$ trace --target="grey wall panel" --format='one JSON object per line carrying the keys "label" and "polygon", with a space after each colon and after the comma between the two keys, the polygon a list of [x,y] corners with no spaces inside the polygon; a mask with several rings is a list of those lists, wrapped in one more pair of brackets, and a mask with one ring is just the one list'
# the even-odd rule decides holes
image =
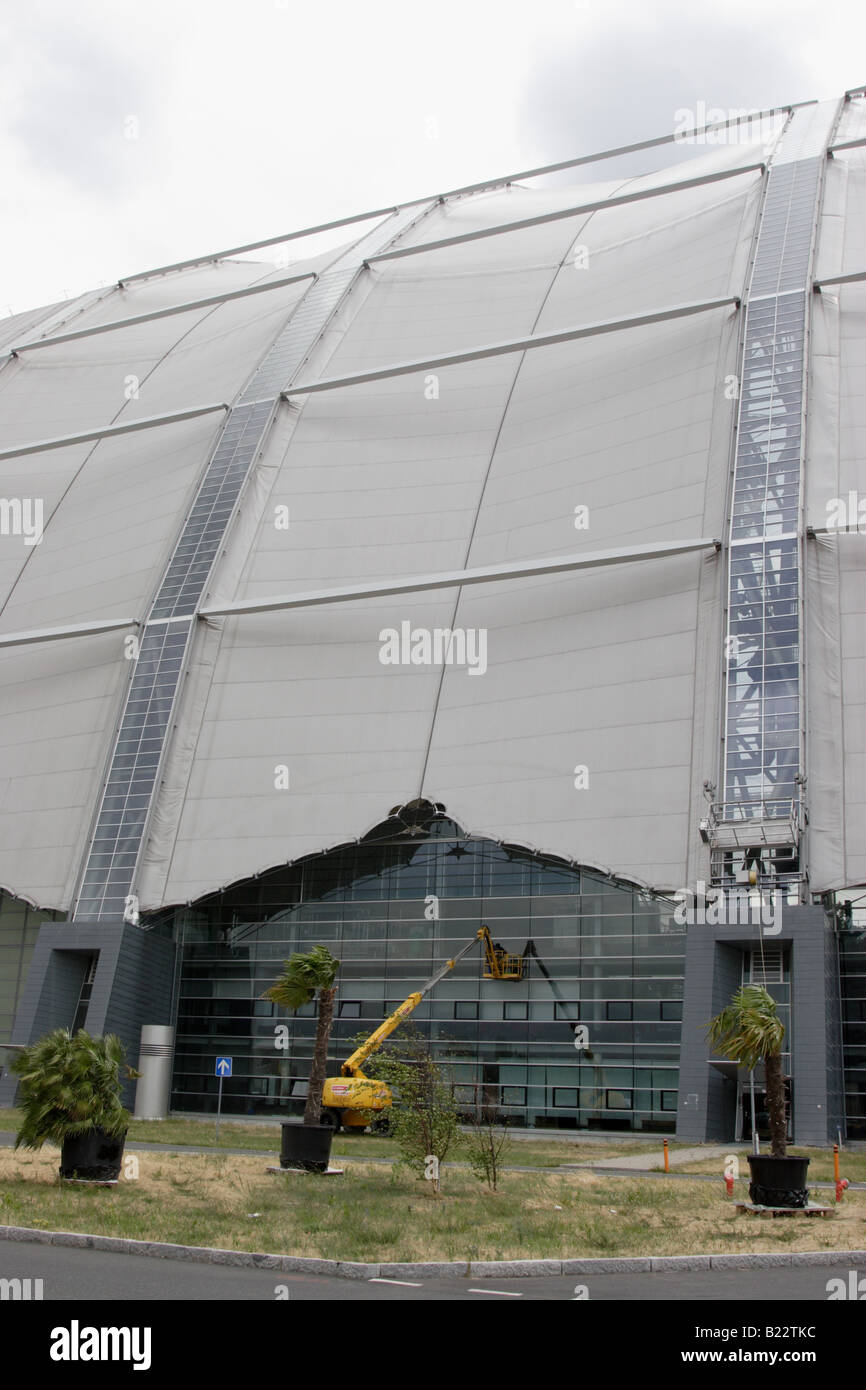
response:
{"label": "grey wall panel", "polygon": [[[835,944],[821,907],[783,907],[778,931],[764,940],[791,953],[791,1031],[786,1045],[790,1047],[793,1088],[794,1143],[824,1145],[841,1122],[840,1102],[842,1078],[837,1005],[839,989],[835,963]],[[730,1141],[734,1136],[733,1089],[711,1065],[705,1029],[710,1019],[728,1004],[741,983],[742,953],[757,949],[760,939],[753,930],[732,926],[693,925],[688,929],[677,1135],[678,1139]]]}
{"label": "grey wall panel", "polygon": [[708,1064],[711,1052],[706,1033],[708,1021],[726,1006],[741,983],[743,953],[740,946],[717,941],[713,932],[699,925],[689,927],[687,935],[682,1037],[680,1060],[677,1139],[702,1143],[711,1140],[730,1142],[734,1137],[736,1084]]}
{"label": "grey wall panel", "polygon": [[[15,1043],[28,1044],[56,1028],[71,1028],[75,1020],[76,1009],[91,957],[95,952],[94,943],[70,939],[67,928],[53,924],[42,928],[36,943],[26,984],[20,999],[11,1041]],[[0,1105],[13,1105],[18,1080],[5,1068],[0,1084]],[[100,959],[99,966],[104,974],[112,969],[117,957],[118,939],[103,944],[106,948]]]}
{"label": "grey wall panel", "polygon": [[[123,941],[110,987],[96,1000],[92,1000],[87,1021],[88,1030],[117,1034],[124,1044],[129,1065],[135,1066],[138,1058],[142,1025],[148,1024],[170,1024],[172,1020],[172,994],[175,948],[172,942],[126,924],[122,929]],[[133,1080],[124,1084],[124,1103],[131,1107],[134,1099],[135,1084]]]}
{"label": "grey wall panel", "polygon": [[[16,1020],[13,1041],[28,1044],[54,1028],[71,1028],[90,957],[99,957],[84,1026],[93,1036],[113,1032],[123,1041],[129,1064],[136,1065],[142,1024],[170,1022],[174,963],[174,943],[139,929],[115,923],[109,926],[73,927],[67,924],[53,924],[41,930]],[[12,1104],[15,1087],[14,1077],[4,1075],[0,1085],[0,1104]],[[123,1080],[123,1103],[130,1105],[134,1097],[134,1081]]]}

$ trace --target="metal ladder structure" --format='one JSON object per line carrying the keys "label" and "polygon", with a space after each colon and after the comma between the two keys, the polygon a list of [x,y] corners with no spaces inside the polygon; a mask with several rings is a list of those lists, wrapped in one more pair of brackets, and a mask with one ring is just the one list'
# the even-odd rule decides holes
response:
{"label": "metal ladder structure", "polygon": [[795,902],[806,893],[807,872],[800,849],[804,819],[803,492],[806,349],[811,297],[811,271],[827,154],[842,108],[829,102],[792,111],[780,145],[770,162],[761,221],[747,296],[728,546],[728,600],[721,798],[713,803],[700,829],[711,850],[711,877],[719,887],[742,882],[750,861],[759,867],[759,880],[787,891]]}

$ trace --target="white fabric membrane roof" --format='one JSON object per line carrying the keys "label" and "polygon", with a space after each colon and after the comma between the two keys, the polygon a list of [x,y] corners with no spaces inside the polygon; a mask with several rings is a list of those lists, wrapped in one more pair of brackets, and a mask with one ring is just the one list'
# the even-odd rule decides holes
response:
{"label": "white fabric membrane roof", "polygon": [[[238,879],[362,835],[394,806],[421,795],[441,803],[469,832],[520,843],[669,889],[701,874],[701,784],[717,770],[724,571],[713,549],[596,570],[200,621],[135,885],[144,909],[190,900]],[[723,388],[738,366],[739,313],[731,304],[683,318],[438,369],[337,389],[284,402],[250,476],[203,606],[505,562],[723,535],[735,405]],[[742,294],[761,198],[758,170],[662,196],[370,265],[338,310],[297,379],[332,377],[566,328]],[[37,546],[0,534],[0,634],[122,616],[143,621],[223,422],[217,414],[4,460],[0,498],[43,498],[45,535]],[[71,906],[130,672],[128,633],[118,631],[0,650],[0,885],[40,906]],[[307,289],[309,281],[21,354],[0,367],[0,449],[234,399]],[[649,176],[546,190],[515,185],[436,204],[399,244],[425,243],[643,188],[762,162],[773,147],[771,139],[697,148],[696,158]],[[6,322],[0,344],[85,328],[328,266],[334,252],[289,267],[238,258],[169,273]],[[810,387],[810,404],[829,410],[843,383],[841,480],[862,470],[863,286],[833,293],[840,317]],[[486,671],[473,677],[465,665],[383,665],[379,632],[403,625],[485,631]],[[856,536],[820,543],[851,547],[851,568],[836,575],[851,630],[843,650],[851,757],[865,758],[858,623],[866,597]],[[843,869],[838,805],[828,842],[815,836],[820,872],[866,872],[862,851],[866,797],[860,777],[849,788],[849,868]],[[833,163],[825,219],[848,228],[864,197],[862,151]],[[836,235],[819,267],[827,275],[866,264],[866,249]],[[577,506],[589,508],[587,529],[574,528]],[[274,787],[279,766],[289,768],[289,789]],[[289,508],[289,529],[274,524],[278,507]],[[347,244],[370,228],[347,228]]]}
{"label": "white fabric membrane roof", "polygon": [[[811,562],[807,575],[807,683],[810,717],[809,798],[814,876],[817,888],[840,889],[866,881],[866,548],[866,283],[829,286],[815,297],[813,310],[812,383],[807,441],[806,524],[826,528],[833,501],[845,503],[845,519],[854,528],[851,533],[818,535],[807,552]],[[816,266],[816,279],[866,270],[866,147],[839,152],[829,163]],[[838,143],[866,138],[866,101],[859,99],[847,104],[835,138]]]}

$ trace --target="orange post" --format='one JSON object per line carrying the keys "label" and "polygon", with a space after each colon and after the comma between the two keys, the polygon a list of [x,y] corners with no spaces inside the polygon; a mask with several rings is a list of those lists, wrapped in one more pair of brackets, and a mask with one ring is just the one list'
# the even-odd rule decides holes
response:
{"label": "orange post", "polygon": [[663,1143],[664,1165],[664,1170],[666,1173],[670,1171],[669,1162],[669,1157],[668,1140],[664,1138]]}

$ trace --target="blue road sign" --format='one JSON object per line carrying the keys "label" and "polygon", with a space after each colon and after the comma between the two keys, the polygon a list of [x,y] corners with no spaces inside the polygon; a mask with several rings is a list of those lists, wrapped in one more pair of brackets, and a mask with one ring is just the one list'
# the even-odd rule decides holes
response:
{"label": "blue road sign", "polygon": [[232,1062],[233,1060],[231,1056],[217,1056],[215,1064],[215,1075],[219,1077],[232,1077]]}

